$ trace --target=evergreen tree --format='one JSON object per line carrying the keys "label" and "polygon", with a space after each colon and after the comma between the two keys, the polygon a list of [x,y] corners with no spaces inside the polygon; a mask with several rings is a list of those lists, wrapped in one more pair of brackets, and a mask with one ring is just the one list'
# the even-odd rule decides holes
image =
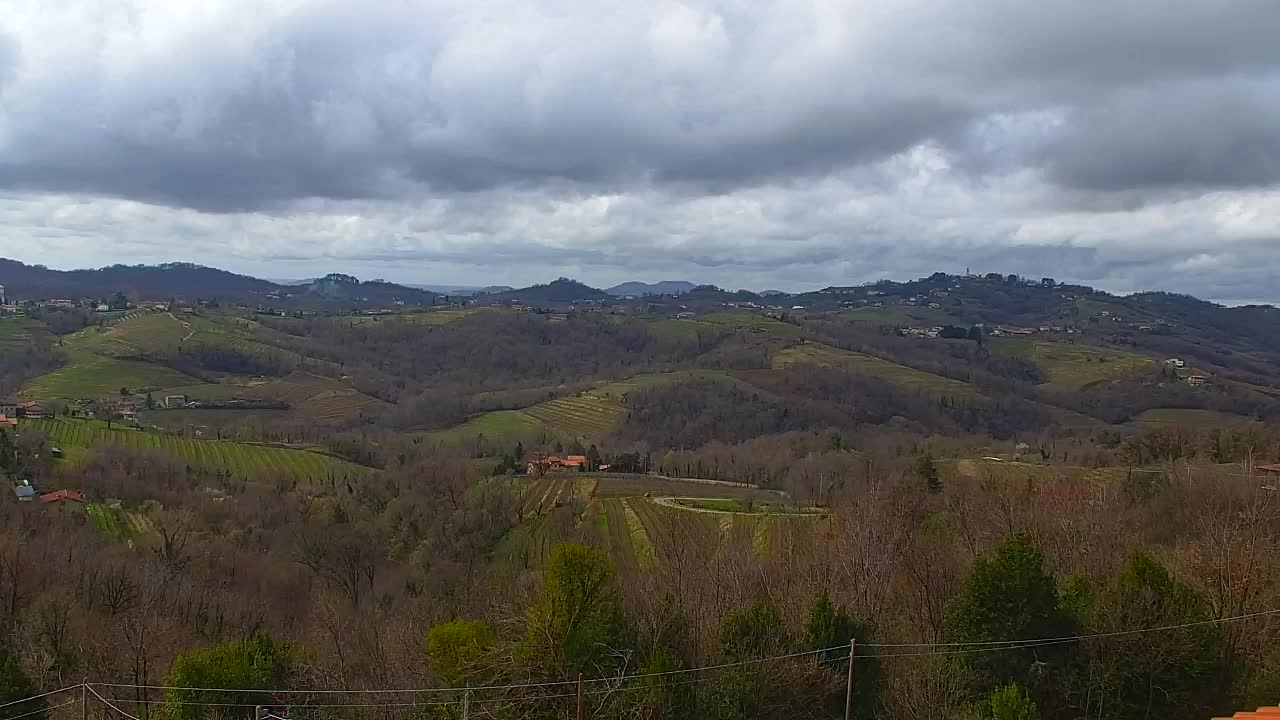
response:
{"label": "evergreen tree", "polygon": [[[17,658],[8,648],[0,646],[0,705],[11,703],[31,697],[37,694],[33,685],[18,665]],[[46,704],[45,699],[37,699],[23,703],[11,705],[2,711],[7,715],[14,715],[32,713],[29,717],[33,720],[44,720]]]}
{"label": "evergreen tree", "polygon": [[[978,558],[960,594],[947,605],[944,630],[948,641],[965,643],[1050,638],[1074,635],[1078,625],[1060,596],[1055,579],[1044,569],[1044,557],[1030,536],[1019,532],[1011,536],[991,556]],[[1029,689],[1040,705],[1060,703],[1064,692],[1063,674],[1074,672],[1074,654],[1072,645],[1063,644],[958,657],[957,663],[969,674],[971,690],[979,697],[985,697],[999,686],[1016,683]]]}
{"label": "evergreen tree", "polygon": [[[1101,718],[1161,717],[1176,720],[1206,718],[1223,709],[1225,694],[1221,628],[1213,625],[1199,625],[1182,629],[1096,641],[1090,646],[1104,699],[1101,703]],[[1212,618],[1207,603],[1199,593],[1172,576],[1160,562],[1140,551],[1131,558],[1125,569],[1102,590],[1091,612],[1098,620],[1095,632],[1201,623]]]}
{"label": "evergreen tree", "polygon": [[934,459],[929,452],[917,459],[915,466],[915,473],[925,484],[929,492],[935,494],[940,493],[943,487]]}

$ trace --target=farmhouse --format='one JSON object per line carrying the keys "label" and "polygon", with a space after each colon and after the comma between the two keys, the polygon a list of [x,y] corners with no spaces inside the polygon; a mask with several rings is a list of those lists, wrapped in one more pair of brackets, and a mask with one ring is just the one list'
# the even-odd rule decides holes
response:
{"label": "farmhouse", "polygon": [[1265,476],[1280,479],[1280,463],[1277,464],[1261,465],[1256,466],[1256,470],[1260,471]]}
{"label": "farmhouse", "polygon": [[1205,385],[1208,379],[1204,374],[1190,374],[1186,380],[1188,384],[1193,387],[1197,387]]}
{"label": "farmhouse", "polygon": [[540,452],[536,452],[529,455],[526,464],[526,471],[528,475],[537,476],[555,472],[576,471],[586,468],[587,463],[587,457],[582,455],[568,455],[564,456],[546,455]]}
{"label": "farmhouse", "polygon": [[1180,369],[1185,368],[1185,361],[1181,359],[1177,358],[1170,358],[1165,360],[1165,365],[1173,368]]}
{"label": "farmhouse", "polygon": [[64,489],[42,494],[39,497],[40,503],[49,504],[61,502],[73,502],[84,503],[85,499],[83,493],[77,490]]}
{"label": "farmhouse", "polygon": [[18,404],[17,409],[17,415],[29,419],[40,419],[46,417],[47,413],[44,407],[33,401],[26,401]]}

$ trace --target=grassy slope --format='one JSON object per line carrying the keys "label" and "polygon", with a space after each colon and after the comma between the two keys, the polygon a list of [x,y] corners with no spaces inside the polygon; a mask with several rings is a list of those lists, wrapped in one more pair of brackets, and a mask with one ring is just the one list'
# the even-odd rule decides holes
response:
{"label": "grassy slope", "polygon": [[197,379],[168,367],[143,361],[118,359],[77,350],[67,352],[67,363],[62,368],[32,379],[22,389],[21,395],[37,400],[60,399],[75,399],[117,394],[120,388],[125,387],[136,393],[197,384]]}
{"label": "grassy slope", "polygon": [[802,328],[764,315],[745,312],[739,313],[730,313],[726,312],[702,316],[698,319],[703,322],[730,328],[780,337],[800,337],[806,333]]}
{"label": "grassy slope", "polygon": [[814,365],[826,367],[840,367],[878,376],[896,384],[934,394],[978,396],[978,392],[969,384],[929,373],[872,356],[848,351],[819,343],[807,342],[781,350],[774,355],[773,366],[778,369],[793,365]]}
{"label": "grassy slope", "polygon": [[465,444],[478,438],[501,444],[513,444],[525,438],[535,436],[548,430],[541,421],[522,411],[510,410],[483,413],[458,426],[444,430],[427,433],[426,437],[431,441],[447,445]]}
{"label": "grassy slope", "polygon": [[699,377],[724,376],[716,371],[693,370],[639,375],[620,381],[603,383],[576,395],[552,399],[520,410],[508,410],[483,413],[456,427],[430,433],[426,436],[438,442],[453,444],[464,443],[481,435],[492,441],[506,443],[544,432],[569,438],[581,438],[589,441],[599,439],[618,427],[626,417],[625,395],[634,390],[682,381]]}
{"label": "grassy slope", "polygon": [[1154,361],[1144,356],[1127,351],[1070,343],[1039,340],[1027,337],[990,338],[987,345],[995,352],[1000,352],[1032,360],[1045,372],[1051,385],[1067,389],[1077,389],[1099,381],[1115,378],[1152,365]]}
{"label": "grassy slope", "polygon": [[109,429],[104,421],[59,418],[22,421],[23,426],[46,432],[54,443],[68,448],[87,448],[103,443],[111,443],[137,449],[162,451],[203,469],[229,471],[238,476],[259,478],[275,476],[288,476],[315,481],[324,481],[330,479],[357,479],[368,475],[372,470],[341,459],[305,450],[226,441],[206,440],[192,440],[116,426]]}

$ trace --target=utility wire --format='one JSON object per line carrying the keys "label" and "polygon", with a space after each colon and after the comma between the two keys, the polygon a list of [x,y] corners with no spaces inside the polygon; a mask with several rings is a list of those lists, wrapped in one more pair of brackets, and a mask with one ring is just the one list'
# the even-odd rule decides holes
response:
{"label": "utility wire", "polygon": [[51,707],[44,708],[5,718],[4,720],[16,720],[41,713],[54,710],[71,705],[78,704],[79,700],[78,699],[59,704]]}
{"label": "utility wire", "polygon": [[120,715],[131,720],[140,720],[139,718],[123,711],[117,706],[113,704],[93,689],[93,688],[85,684],[85,688],[91,693],[100,701]]}
{"label": "utility wire", "polygon": [[[1201,626],[1222,624],[1280,614],[1280,609],[1273,609],[1238,616],[1156,627],[1099,633],[1094,634],[1020,640],[955,642],[945,643],[866,643],[865,647],[904,647],[908,648],[925,647],[1007,646],[1022,643],[1046,643],[1071,642],[1175,630]],[[857,645],[864,646],[863,642]]]}
{"label": "utility wire", "polygon": [[[926,643],[858,643],[859,648],[912,649],[917,647],[920,651],[855,654],[854,658],[873,659],[904,657],[941,656],[1017,650],[1215,625],[1280,615],[1280,608],[1236,616],[1163,626],[1080,635],[1014,640]],[[559,687],[575,685],[577,681],[552,681],[548,682],[464,687],[380,690],[370,689],[343,690],[331,689],[302,690],[292,689],[250,689],[190,687],[112,683],[88,683],[90,691],[107,703],[92,687],[231,693],[256,692],[271,695],[326,694],[406,694],[485,691]],[[656,672],[587,679],[583,683],[622,682],[746,666],[846,650],[847,644],[820,649],[713,665]],[[298,707],[411,707],[417,705],[448,705],[454,702],[425,702],[302,704]],[[240,707],[248,704],[175,701],[175,704]],[[597,694],[643,688],[649,686],[634,686],[627,688],[614,688],[588,693]],[[541,696],[533,699],[548,699],[577,695],[576,694]],[[823,661],[840,661],[848,656],[843,655]],[[123,701],[158,704],[168,701],[129,701]]]}
{"label": "utility wire", "polygon": [[50,691],[29,697],[0,704],[0,708],[4,708],[9,706],[69,691],[78,689],[82,686],[78,684],[72,686],[66,687],[56,690]]}

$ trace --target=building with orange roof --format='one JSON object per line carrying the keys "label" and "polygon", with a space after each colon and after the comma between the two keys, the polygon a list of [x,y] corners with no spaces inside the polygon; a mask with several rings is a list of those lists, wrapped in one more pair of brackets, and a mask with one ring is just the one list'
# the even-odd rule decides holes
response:
{"label": "building with orange roof", "polygon": [[71,501],[80,503],[84,503],[85,499],[83,493],[78,490],[64,489],[42,494],[39,497],[39,501],[46,504]]}

